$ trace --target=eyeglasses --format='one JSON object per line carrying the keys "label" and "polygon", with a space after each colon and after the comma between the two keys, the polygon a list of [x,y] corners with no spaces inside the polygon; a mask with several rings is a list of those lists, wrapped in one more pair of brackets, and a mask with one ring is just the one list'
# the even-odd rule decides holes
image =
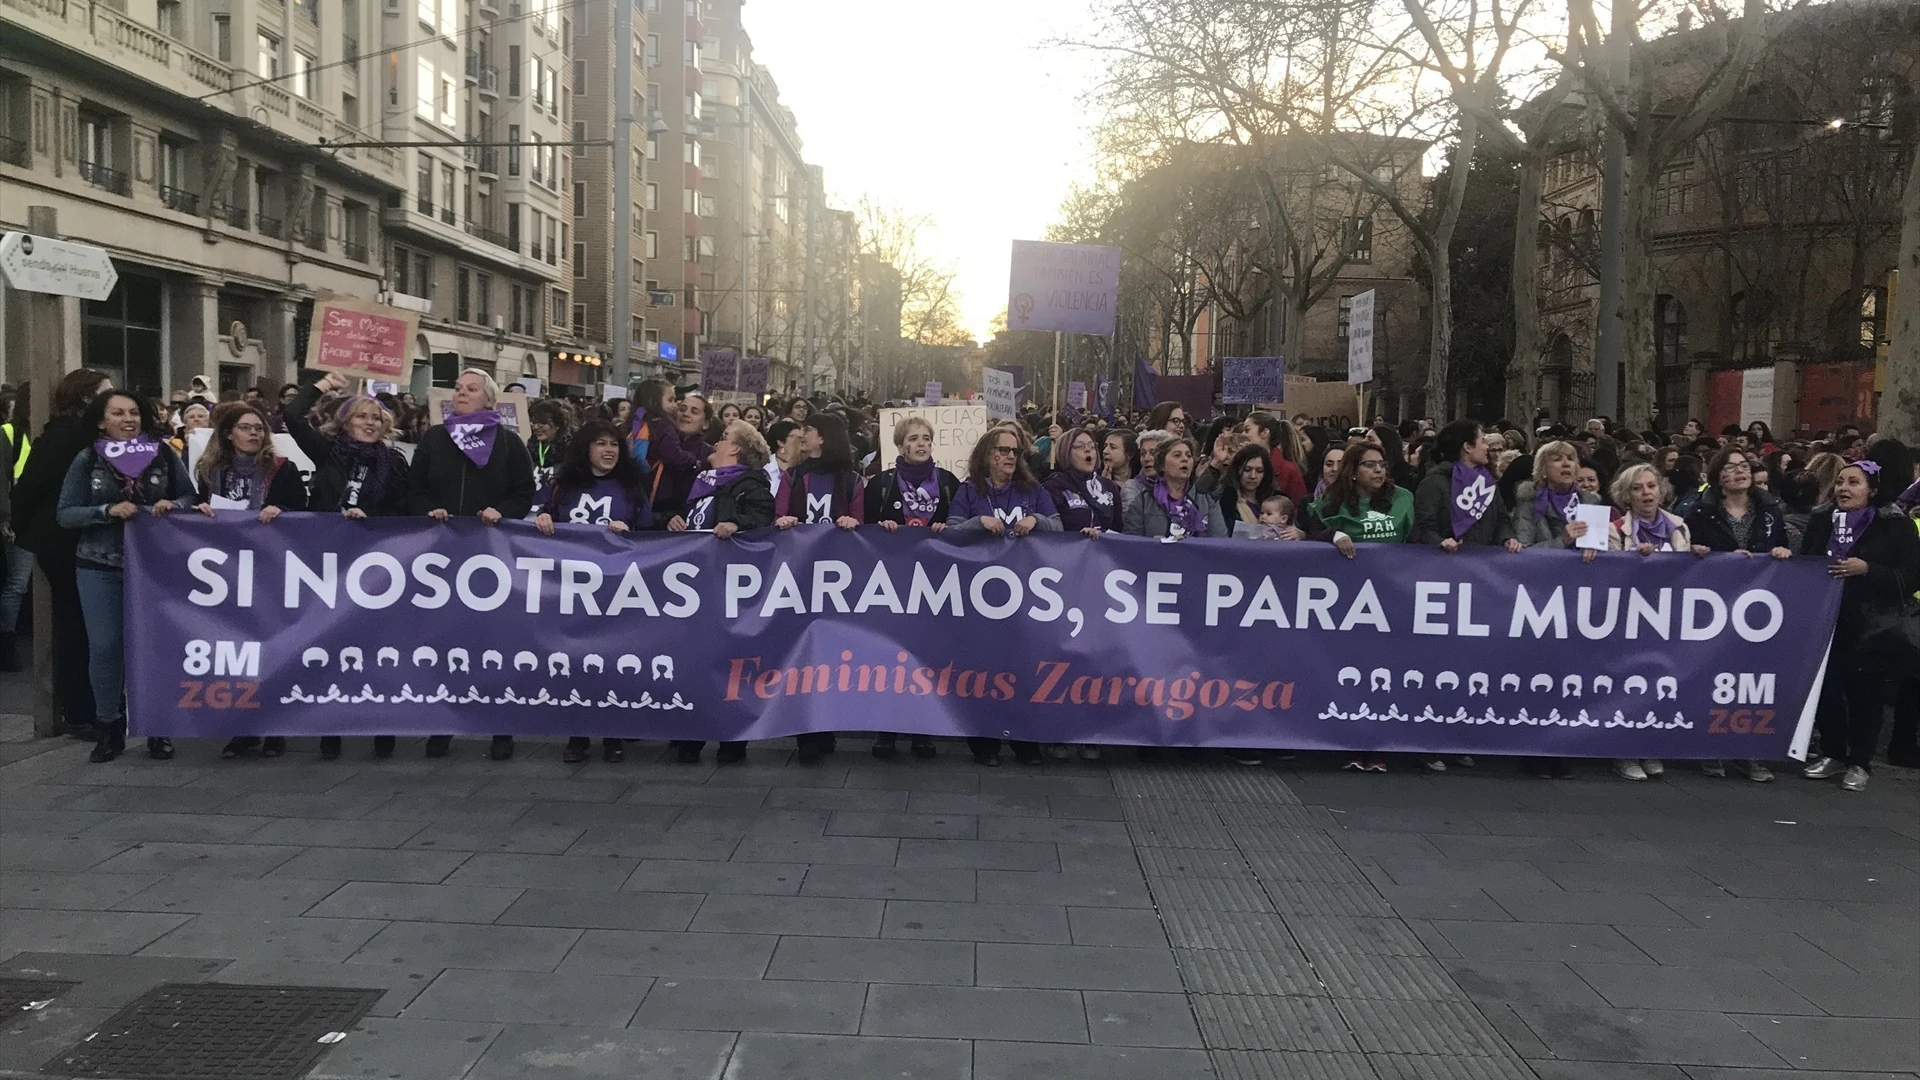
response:
{"label": "eyeglasses", "polygon": [[991,453],[998,455],[998,454],[1015,455],[1018,451],[1018,446],[1013,446],[998,445],[990,448]]}
{"label": "eyeglasses", "polygon": [[1383,470],[1387,467],[1385,460],[1375,459],[1369,459],[1358,462],[1356,467],[1362,469]]}
{"label": "eyeglasses", "polygon": [[263,434],[266,430],[265,426],[255,423],[253,424],[236,424],[232,430],[237,433]]}
{"label": "eyeglasses", "polygon": [[1736,471],[1752,471],[1752,465],[1745,461],[1730,461],[1722,466],[1721,472]]}

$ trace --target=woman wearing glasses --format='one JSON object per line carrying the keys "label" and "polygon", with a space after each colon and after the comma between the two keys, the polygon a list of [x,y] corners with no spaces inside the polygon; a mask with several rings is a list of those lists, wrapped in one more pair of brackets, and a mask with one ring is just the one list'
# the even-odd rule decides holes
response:
{"label": "woman wearing glasses", "polygon": [[[1060,516],[1047,490],[1036,482],[1026,462],[1020,435],[1011,425],[1000,425],[989,430],[976,445],[969,460],[969,478],[960,484],[950,501],[949,532],[962,535],[983,532],[996,536],[1021,537],[1036,532],[1060,532]],[[968,745],[977,763],[991,767],[1000,764],[1000,739],[990,737],[968,737]],[[1017,760],[1024,765],[1041,764],[1042,758],[1039,742],[1014,740],[1010,744]]]}

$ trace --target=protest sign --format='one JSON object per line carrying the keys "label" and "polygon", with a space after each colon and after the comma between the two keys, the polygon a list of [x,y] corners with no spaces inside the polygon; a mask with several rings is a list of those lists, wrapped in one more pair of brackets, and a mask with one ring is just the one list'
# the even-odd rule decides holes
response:
{"label": "protest sign", "polygon": [[1356,385],[1373,381],[1373,344],[1375,321],[1376,290],[1368,290],[1352,297],[1348,319],[1348,383]]}
{"label": "protest sign", "polygon": [[418,314],[370,301],[326,295],[315,301],[305,360],[306,366],[359,374],[372,379],[403,381],[409,377],[413,344],[418,330]]}
{"label": "protest sign", "polygon": [[1222,404],[1252,404],[1280,402],[1284,400],[1284,359],[1280,357],[1227,357],[1222,360]]}
{"label": "protest sign", "polygon": [[1045,330],[1107,336],[1113,333],[1119,283],[1120,249],[1112,247],[1017,240],[1012,245],[1007,328],[1015,330]]}
{"label": "protest sign", "polygon": [[880,409],[880,431],[883,442],[890,446],[893,431],[900,421],[910,416],[918,416],[928,421],[934,429],[934,458],[937,464],[965,480],[968,474],[968,462],[974,446],[985,433],[989,424],[986,405],[930,405],[905,408]]}
{"label": "protest sign", "polygon": [[989,420],[1011,420],[1017,415],[1017,390],[1014,372],[995,368],[983,368],[982,373],[984,402]]}
{"label": "protest sign", "polygon": [[929,380],[925,383],[923,400],[925,405],[938,406],[943,400],[943,387],[940,381]]}
{"label": "protest sign", "polygon": [[1071,409],[1078,410],[1084,410],[1087,405],[1087,387],[1084,381],[1070,381],[1068,386],[1066,405]]}
{"label": "protest sign", "polygon": [[769,529],[723,543],[709,535],[617,534],[565,523],[549,538],[528,524],[287,514],[268,527],[224,511],[216,515],[136,516],[126,529],[127,686],[132,736],[494,733],[746,740],[854,728],[1074,742],[1467,754],[1780,760],[1804,757],[1841,588],[1819,560],[1753,560],[1730,554],[1646,558],[1630,553],[1462,551],[1364,543],[1350,560],[1327,544],[1036,535],[1019,539],[930,537],[920,530]]}

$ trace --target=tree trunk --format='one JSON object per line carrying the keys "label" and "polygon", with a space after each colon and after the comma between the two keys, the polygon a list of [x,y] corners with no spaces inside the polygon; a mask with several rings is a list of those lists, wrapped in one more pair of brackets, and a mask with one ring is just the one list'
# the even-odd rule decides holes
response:
{"label": "tree trunk", "polygon": [[1511,291],[1514,313],[1513,359],[1509,371],[1507,415],[1531,427],[1531,417],[1539,402],[1539,375],[1541,366],[1540,319],[1538,304],[1538,241],[1545,152],[1529,145],[1521,155],[1513,236]]}
{"label": "tree trunk", "polygon": [[1903,214],[1897,262],[1899,277],[1893,309],[1889,312],[1890,346],[1879,410],[1879,431],[1914,447],[1920,440],[1920,143],[1917,144],[1907,175],[1903,199]]}
{"label": "tree trunk", "polygon": [[[1651,424],[1655,405],[1656,359],[1653,321],[1655,285],[1651,260],[1651,244],[1654,220],[1652,179],[1634,175],[1649,165],[1648,157],[1628,155],[1624,197],[1625,217],[1620,318],[1623,385],[1620,422],[1633,430],[1644,430]],[[1601,319],[1612,313],[1600,312]]]}
{"label": "tree trunk", "polygon": [[1446,250],[1443,246],[1430,260],[1430,355],[1424,392],[1426,414],[1438,420],[1456,419],[1448,415],[1450,407],[1449,384],[1450,343],[1453,320],[1451,308],[1451,275]]}

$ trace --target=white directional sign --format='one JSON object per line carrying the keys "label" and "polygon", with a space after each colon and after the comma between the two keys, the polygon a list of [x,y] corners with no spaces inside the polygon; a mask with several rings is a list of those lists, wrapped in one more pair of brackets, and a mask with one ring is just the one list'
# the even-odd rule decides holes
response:
{"label": "white directional sign", "polygon": [[9,231],[0,240],[0,272],[11,287],[23,291],[75,297],[95,301],[107,300],[117,281],[117,273],[107,252],[99,247]]}

